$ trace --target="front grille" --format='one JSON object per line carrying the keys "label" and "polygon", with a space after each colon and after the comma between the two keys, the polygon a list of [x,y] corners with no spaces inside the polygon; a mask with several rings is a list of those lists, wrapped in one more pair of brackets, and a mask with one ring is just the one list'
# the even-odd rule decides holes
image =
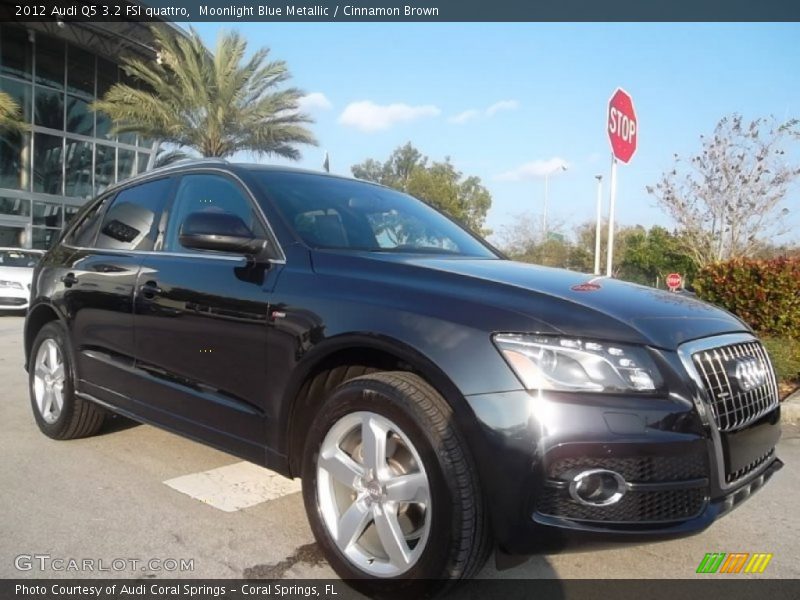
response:
{"label": "front grille", "polygon": [[768,452],[737,471],[726,473],[726,483],[730,484],[733,483],[757,469],[772,458],[774,454],[774,448]]}
{"label": "front grille", "polygon": [[0,305],[11,306],[20,306],[24,305],[27,301],[26,299],[17,297],[0,297]]}
{"label": "front grille", "polygon": [[703,509],[706,502],[706,489],[697,488],[655,491],[629,491],[615,504],[604,507],[584,506],[571,499],[567,490],[547,488],[537,504],[538,512],[545,515],[580,520],[610,523],[644,523],[680,521],[696,517]]}
{"label": "front grille", "polygon": [[[702,379],[716,424],[720,431],[735,431],[749,425],[774,408],[778,403],[778,395],[776,381],[767,355],[761,344],[755,340],[698,352],[692,355],[693,362]],[[753,361],[765,376],[763,382],[749,390],[734,374],[738,362]]]}
{"label": "front grille", "polygon": [[548,476],[553,479],[560,479],[567,480],[571,478],[566,474],[594,468],[607,469],[619,473],[626,481],[647,483],[652,482],[676,481],[703,478],[708,476],[707,458],[705,454],[699,453],[668,456],[652,456],[601,458],[585,457],[565,458],[554,461],[548,469]]}

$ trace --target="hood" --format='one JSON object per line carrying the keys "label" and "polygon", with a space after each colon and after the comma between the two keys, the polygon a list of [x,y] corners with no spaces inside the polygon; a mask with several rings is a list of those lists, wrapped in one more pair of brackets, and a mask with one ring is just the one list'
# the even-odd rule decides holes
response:
{"label": "hood", "polygon": [[0,266],[0,280],[7,280],[19,282],[23,284],[27,290],[29,285],[32,283],[33,275],[33,268],[21,267]]}
{"label": "hood", "polygon": [[314,259],[314,269],[341,266],[349,273],[363,269],[365,277],[393,284],[427,289],[483,305],[491,315],[491,307],[512,311],[524,319],[519,319],[520,325],[538,331],[626,342],[643,343],[667,349],[675,349],[679,344],[694,339],[725,333],[750,331],[744,323],[728,312],[688,296],[608,278],[505,260],[432,257],[389,253],[320,253]]}

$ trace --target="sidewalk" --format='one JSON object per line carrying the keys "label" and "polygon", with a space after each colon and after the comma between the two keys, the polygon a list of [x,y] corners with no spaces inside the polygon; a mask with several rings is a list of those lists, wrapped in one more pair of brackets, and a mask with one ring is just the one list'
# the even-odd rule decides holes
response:
{"label": "sidewalk", "polygon": [[800,390],[796,390],[781,403],[781,412],[782,422],[787,423],[800,423]]}

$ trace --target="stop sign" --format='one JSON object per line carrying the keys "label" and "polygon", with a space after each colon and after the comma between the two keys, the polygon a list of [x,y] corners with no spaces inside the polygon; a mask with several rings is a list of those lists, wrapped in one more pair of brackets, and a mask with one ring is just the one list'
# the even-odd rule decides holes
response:
{"label": "stop sign", "polygon": [[613,153],[616,158],[624,163],[628,163],[635,152],[637,147],[638,127],[632,100],[629,94],[618,87],[609,102],[607,129]]}
{"label": "stop sign", "polygon": [[672,290],[674,290],[680,287],[682,282],[682,276],[678,273],[670,273],[666,278],[666,283],[668,287]]}

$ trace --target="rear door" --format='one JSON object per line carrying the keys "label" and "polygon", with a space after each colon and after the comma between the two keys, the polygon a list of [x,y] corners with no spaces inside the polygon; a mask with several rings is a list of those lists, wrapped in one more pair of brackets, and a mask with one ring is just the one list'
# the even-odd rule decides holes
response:
{"label": "rear door", "polygon": [[124,398],[132,394],[135,380],[132,371],[135,350],[133,326],[133,298],[137,275],[144,253],[153,249],[163,209],[173,182],[171,178],[161,178],[131,186],[109,196],[86,214],[65,244],[58,277],[60,301],[68,318],[79,377],[79,388],[100,399],[118,405],[125,404]]}
{"label": "rear door", "polygon": [[178,239],[181,225],[188,215],[198,212],[225,212],[239,216],[258,238],[268,238],[267,229],[249,193],[237,180],[222,172],[198,172],[183,175],[177,185],[158,252],[145,256],[137,282],[136,307],[136,343],[137,369],[142,375],[138,397],[161,423],[245,457],[263,462],[265,438],[265,400],[268,381],[266,353],[268,303],[282,264],[249,265],[244,257],[220,252],[195,250],[182,247]]}

